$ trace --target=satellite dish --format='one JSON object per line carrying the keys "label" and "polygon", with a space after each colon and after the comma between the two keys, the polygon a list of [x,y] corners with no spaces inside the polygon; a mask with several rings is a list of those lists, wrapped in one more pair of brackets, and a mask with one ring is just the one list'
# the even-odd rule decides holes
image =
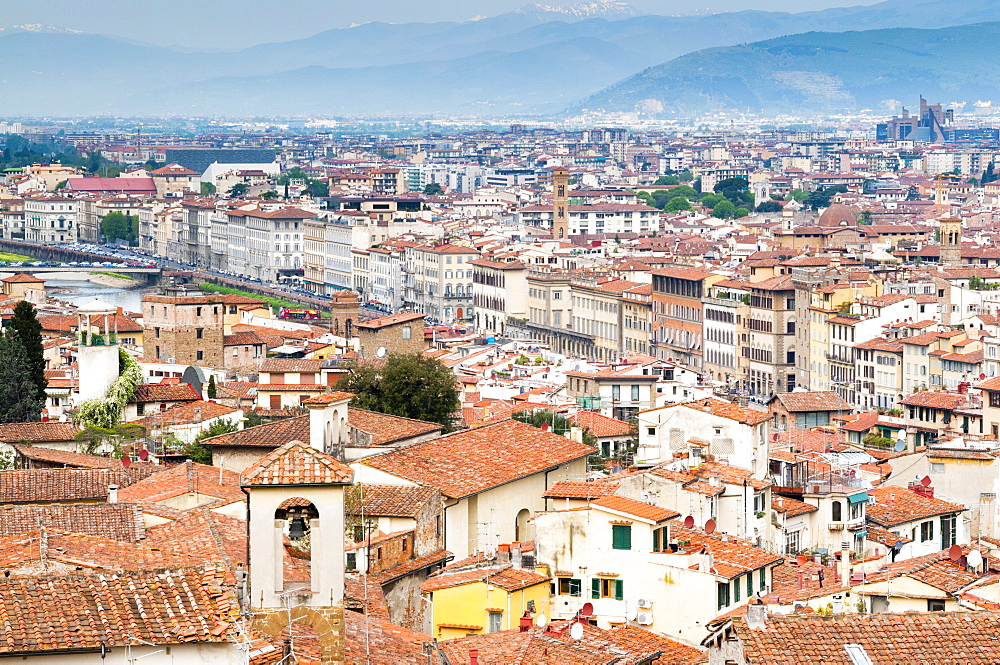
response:
{"label": "satellite dish", "polygon": [[905,544],[902,540],[896,542],[893,546],[893,548],[896,552],[900,552],[903,548]]}
{"label": "satellite dish", "polygon": [[894,447],[894,452],[904,452],[906,448],[906,444],[904,440],[900,439],[896,443]]}
{"label": "satellite dish", "polygon": [[539,614],[536,618],[534,623],[537,627],[541,628],[545,628],[548,623],[547,617],[543,614]]}
{"label": "satellite dish", "polygon": [[570,630],[570,634],[571,638],[578,641],[583,638],[584,633],[584,629],[582,623],[574,623]]}
{"label": "satellite dish", "polygon": [[779,433],[773,433],[772,436],[772,441],[778,441],[779,437]]}
{"label": "satellite dish", "polygon": [[689,515],[685,518],[683,523],[684,527],[689,529],[694,527],[695,523],[694,517]]}
{"label": "satellite dish", "polygon": [[139,453],[138,455],[140,460],[145,461],[148,459],[149,455],[148,450],[144,449],[142,449]]}
{"label": "satellite dish", "polygon": [[706,533],[710,535],[714,533],[716,529],[717,525],[715,519],[709,519],[705,524],[704,529]]}
{"label": "satellite dish", "polygon": [[122,459],[122,466],[127,469],[131,466],[132,461],[130,457],[126,455]]}
{"label": "satellite dish", "polygon": [[613,473],[619,473],[623,471],[623,467],[620,465],[615,465],[612,470]]}
{"label": "satellite dish", "polygon": [[627,605],[625,617],[627,621],[631,622],[636,620],[637,616],[638,609],[636,607],[628,606]]}
{"label": "satellite dish", "polygon": [[962,556],[962,549],[960,545],[954,543],[949,549],[949,557],[951,561],[957,562]]}
{"label": "satellite dish", "polygon": [[969,552],[967,556],[967,562],[970,567],[977,568],[983,563],[983,556],[979,550],[974,549]]}
{"label": "satellite dish", "polygon": [[585,618],[589,617],[593,615],[593,603],[588,602],[583,605],[580,611],[580,616]]}
{"label": "satellite dish", "polygon": [[385,347],[379,347],[376,352],[376,354],[375,354],[377,358],[381,358],[385,356],[387,351]]}
{"label": "satellite dish", "polygon": [[932,483],[932,481],[929,476],[925,476],[920,480],[921,484],[925,487],[929,487]]}

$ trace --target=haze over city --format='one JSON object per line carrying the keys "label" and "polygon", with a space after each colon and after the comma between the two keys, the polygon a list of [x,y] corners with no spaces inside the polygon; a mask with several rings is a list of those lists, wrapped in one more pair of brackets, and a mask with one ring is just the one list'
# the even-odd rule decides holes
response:
{"label": "haze over city", "polygon": [[3,8],[0,48],[0,657],[45,665],[841,665],[1000,663],[1000,75],[992,57],[1000,38],[1000,0],[886,0],[864,3],[727,0],[593,0],[559,5],[518,0],[326,2],[41,0]]}

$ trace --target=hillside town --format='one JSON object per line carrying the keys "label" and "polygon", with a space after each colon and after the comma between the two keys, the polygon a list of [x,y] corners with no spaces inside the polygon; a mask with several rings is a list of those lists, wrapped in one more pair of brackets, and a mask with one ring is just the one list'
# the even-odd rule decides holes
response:
{"label": "hillside town", "polygon": [[777,663],[1000,662],[1000,175],[1000,129],[965,124],[954,110],[920,99],[916,108],[864,129],[644,132],[611,127],[573,131],[516,124],[505,129],[401,137],[286,128],[193,135],[3,123],[0,199],[0,554],[0,655],[41,663],[300,663],[748,665]]}

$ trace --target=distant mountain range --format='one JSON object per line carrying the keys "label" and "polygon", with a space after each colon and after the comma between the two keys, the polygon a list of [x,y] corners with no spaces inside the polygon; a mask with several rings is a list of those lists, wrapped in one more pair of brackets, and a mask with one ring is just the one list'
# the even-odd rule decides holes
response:
{"label": "distant mountain range", "polygon": [[[705,103],[665,104],[666,109],[769,107],[768,95],[756,91],[753,76],[773,77],[804,90],[815,84],[795,73],[813,71],[784,52],[769,74],[767,57],[753,56],[756,69],[735,60],[756,53],[757,42],[815,30],[830,32],[863,28],[922,28],[983,23],[1000,15],[1000,0],[890,0],[874,5],[795,14],[753,11],[686,17],[636,16],[625,3],[608,0],[563,7],[533,4],[513,12],[473,21],[399,24],[373,23],[321,32],[306,39],[260,45],[232,52],[185,52],[104,36],[49,30],[0,32],[0,116],[117,114],[264,115],[557,112],[572,107],[631,109],[644,100],[670,101],[654,82],[669,79],[696,98],[700,95],[685,68],[703,57],[713,58],[711,76],[735,82]],[[850,37],[840,48],[865,48],[866,57],[884,60],[886,71],[909,50],[920,51],[920,41],[884,54],[863,45],[865,39]],[[845,105],[867,98],[834,81],[840,74],[824,70],[828,100],[841,96]],[[897,97],[906,100],[926,90],[918,77]],[[895,39],[889,30],[884,38],[899,44],[922,37],[912,31]],[[921,69],[934,79],[939,63],[924,58]],[[792,42],[806,49],[811,35],[797,35]],[[802,93],[785,98],[812,100],[815,95]],[[989,68],[982,54],[971,62]],[[736,94],[741,80],[750,92]],[[969,65],[968,78],[980,69]]]}
{"label": "distant mountain range", "polygon": [[800,34],[744,45],[702,50],[649,69],[616,84],[581,102],[578,109],[637,110],[664,117],[684,117],[712,112],[750,112],[768,115],[795,113],[832,113],[880,108],[887,112],[896,105],[892,100],[912,101],[918,93],[942,103],[1000,100],[1000,74],[984,56],[1000,38],[1000,21],[933,30],[893,29],[857,32]]}

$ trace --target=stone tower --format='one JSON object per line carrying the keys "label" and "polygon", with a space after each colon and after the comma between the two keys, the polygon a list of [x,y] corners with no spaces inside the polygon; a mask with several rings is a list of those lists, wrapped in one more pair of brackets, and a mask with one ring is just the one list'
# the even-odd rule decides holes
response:
{"label": "stone tower", "polygon": [[962,220],[955,218],[943,218],[939,220],[940,244],[940,263],[943,265],[960,265],[961,258]]}
{"label": "stone tower", "polygon": [[360,302],[358,294],[350,290],[342,290],[332,294],[331,309],[331,331],[334,335],[345,338],[349,342],[356,333],[355,327],[358,320]]}
{"label": "stone tower", "polygon": [[553,192],[553,238],[562,239],[569,236],[569,211],[568,182],[569,178],[568,171],[565,167],[555,167],[552,174]]}

